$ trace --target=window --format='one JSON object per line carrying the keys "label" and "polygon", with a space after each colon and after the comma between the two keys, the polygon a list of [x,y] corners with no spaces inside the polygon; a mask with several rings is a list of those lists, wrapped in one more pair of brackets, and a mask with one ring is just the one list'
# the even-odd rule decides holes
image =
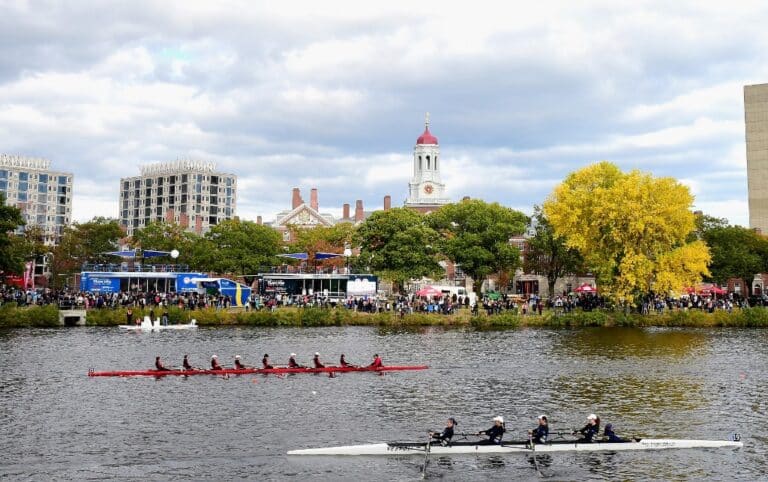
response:
{"label": "window", "polygon": [[157,186],[162,186],[164,182],[164,178],[163,177],[159,177],[158,179],[157,177]]}
{"label": "window", "polygon": [[158,205],[162,205],[163,201],[163,198],[161,197],[157,197],[156,200],[156,204]]}
{"label": "window", "polygon": [[162,196],[163,194],[163,188],[161,187],[157,187],[157,194],[158,196]]}
{"label": "window", "polygon": [[145,212],[144,213],[145,217],[147,217],[151,216],[151,208],[145,208]]}
{"label": "window", "polygon": [[47,196],[44,194],[38,194],[37,198],[37,202],[40,203],[44,204],[47,203]]}
{"label": "window", "polygon": [[185,184],[184,183],[181,187],[181,192],[183,193],[187,193],[188,191],[188,186]]}
{"label": "window", "polygon": [[19,180],[22,181],[28,181],[29,177],[29,174],[25,172],[20,172],[19,175]]}
{"label": "window", "polygon": [[145,191],[145,196],[149,197],[150,195],[151,197],[152,190],[151,192],[151,188],[146,188]]}
{"label": "window", "polygon": [[146,206],[150,206],[151,204],[151,198],[146,198],[144,204]]}
{"label": "window", "polygon": [[25,193],[28,189],[28,183],[26,182],[19,182],[18,189],[20,191],[24,191]]}
{"label": "window", "polygon": [[[134,183],[134,189],[140,189],[141,185],[141,181],[139,180],[135,180]],[[138,192],[137,190],[137,194],[138,196]]]}
{"label": "window", "polygon": [[0,180],[0,190],[4,190],[3,191],[7,190],[7,184],[8,184],[6,180]]}
{"label": "window", "polygon": [[66,208],[67,207],[59,205],[61,206],[57,206],[56,211],[57,214],[61,215],[66,214]]}
{"label": "window", "polygon": [[25,192],[19,192],[17,196],[18,201],[25,202],[27,201],[27,193]]}
{"label": "window", "polygon": [[61,225],[65,224],[65,220],[64,216],[56,216],[56,221],[55,221],[57,225]]}
{"label": "window", "polygon": [[61,194],[66,194],[67,192],[67,187],[65,186],[59,186],[58,189],[58,193]]}
{"label": "window", "polygon": [[214,185],[218,185],[219,181],[219,177],[217,176],[211,176],[210,180],[210,184]]}
{"label": "window", "polygon": [[38,214],[36,218],[36,224],[40,225],[44,225],[46,222],[46,216],[42,214]]}
{"label": "window", "polygon": [[186,174],[182,174],[181,179],[182,183],[186,183],[188,180],[188,175]]}
{"label": "window", "polygon": [[226,186],[231,186],[232,184],[233,179],[231,178],[227,178],[226,181]]}
{"label": "window", "polygon": [[47,183],[48,181],[48,175],[46,174],[40,174],[38,179],[40,183]]}
{"label": "window", "polygon": [[177,179],[176,176],[170,176],[169,179],[169,183],[171,184],[175,184]]}
{"label": "window", "polygon": [[214,215],[218,213],[218,208],[215,206],[211,206],[209,211],[211,215]]}
{"label": "window", "polygon": [[215,195],[218,194],[218,187],[214,186],[211,186],[210,189],[210,193],[211,195]]}
{"label": "window", "polygon": [[123,190],[126,191],[130,189],[130,183],[128,181],[124,181],[126,182],[123,182]]}
{"label": "window", "polygon": [[216,196],[211,196],[210,200],[211,204],[217,205],[218,203],[218,197]]}
{"label": "window", "polygon": [[8,177],[8,171],[6,170],[0,170],[0,179],[7,179]]}
{"label": "window", "polygon": [[181,203],[183,204],[187,203],[187,199],[188,199],[186,194],[182,194],[181,197]]}
{"label": "window", "polygon": [[210,216],[209,219],[209,225],[216,225],[217,223],[217,217],[215,216]]}
{"label": "window", "polygon": [[156,210],[156,215],[161,216],[163,215],[163,208],[161,207],[157,207]]}

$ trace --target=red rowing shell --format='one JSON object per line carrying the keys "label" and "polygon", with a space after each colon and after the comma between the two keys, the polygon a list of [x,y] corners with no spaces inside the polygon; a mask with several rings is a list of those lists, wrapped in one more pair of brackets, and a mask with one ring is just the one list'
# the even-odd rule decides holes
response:
{"label": "red rowing shell", "polygon": [[215,375],[234,375],[257,374],[289,374],[312,373],[319,373],[368,372],[400,371],[423,370],[429,367],[425,365],[419,365],[417,366],[385,366],[373,368],[374,367],[342,367],[330,366],[323,368],[293,368],[281,367],[269,369],[258,369],[254,368],[240,369],[206,370],[176,370],[160,371],[156,370],[112,371],[89,371],[87,376],[98,377],[163,376]]}

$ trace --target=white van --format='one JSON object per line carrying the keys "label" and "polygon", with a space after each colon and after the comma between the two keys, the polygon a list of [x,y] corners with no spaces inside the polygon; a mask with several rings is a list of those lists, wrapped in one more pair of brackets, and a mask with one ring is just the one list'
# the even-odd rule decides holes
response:
{"label": "white van", "polygon": [[429,285],[437,290],[441,291],[446,297],[450,297],[452,301],[454,295],[463,299],[469,297],[469,302],[470,306],[476,303],[477,297],[475,293],[467,290],[464,286],[438,285]]}

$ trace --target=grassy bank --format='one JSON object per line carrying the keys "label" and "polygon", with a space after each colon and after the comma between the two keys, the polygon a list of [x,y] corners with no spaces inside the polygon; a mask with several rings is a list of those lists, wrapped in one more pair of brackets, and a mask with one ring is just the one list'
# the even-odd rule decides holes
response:
{"label": "grassy bank", "polygon": [[[751,308],[730,313],[719,311],[711,314],[698,311],[679,311],[656,315],[625,314],[618,312],[577,312],[559,315],[547,311],[543,316],[536,315],[524,316],[508,313],[490,316],[484,315],[472,316],[466,309],[455,315],[423,314],[414,314],[401,317],[392,313],[370,314],[338,309],[327,310],[312,308],[282,308],[274,312],[265,311],[247,312],[235,310],[226,311],[213,309],[192,311],[184,311],[174,307],[169,309],[170,323],[186,323],[194,317],[200,326],[318,327],[325,326],[415,326],[473,327],[481,329],[506,329],[528,327],[558,328],[599,327],[624,326],[629,327],[768,327],[768,308]],[[56,307],[19,307],[11,303],[0,306],[0,327],[8,328],[25,327],[58,327],[58,311]],[[127,323],[126,310],[101,309],[88,311],[86,324],[94,326],[115,326]],[[134,311],[134,320],[149,314],[149,310],[138,310]],[[155,316],[159,317],[162,311],[155,309]]]}

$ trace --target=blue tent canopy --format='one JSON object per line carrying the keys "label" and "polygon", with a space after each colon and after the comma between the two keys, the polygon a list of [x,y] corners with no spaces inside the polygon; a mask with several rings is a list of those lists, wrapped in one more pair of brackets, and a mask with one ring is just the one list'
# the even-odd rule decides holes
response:
{"label": "blue tent canopy", "polygon": [[137,250],[125,250],[121,251],[106,252],[102,254],[122,257],[125,258],[129,258],[144,257],[142,258],[156,257],[170,255],[170,252],[165,251],[151,250],[145,250],[141,251]]}
{"label": "blue tent canopy", "polygon": [[320,260],[334,258],[343,256],[343,254],[333,253],[317,252],[315,255],[315,259]]}
{"label": "blue tent canopy", "polygon": [[290,253],[288,254],[282,254],[277,256],[282,257],[301,260],[307,260],[308,258],[308,254],[306,253]]}

